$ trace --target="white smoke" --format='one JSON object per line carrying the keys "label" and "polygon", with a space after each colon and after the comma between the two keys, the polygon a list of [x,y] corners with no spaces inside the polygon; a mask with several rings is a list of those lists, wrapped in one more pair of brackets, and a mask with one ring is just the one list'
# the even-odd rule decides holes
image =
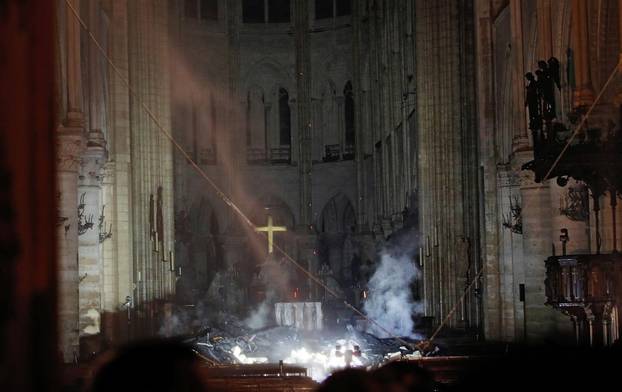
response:
{"label": "white smoke", "polygon": [[250,313],[248,317],[244,320],[244,324],[251,329],[260,329],[275,324],[274,303],[279,301],[280,299],[287,298],[290,285],[290,276],[287,264],[283,261],[279,262],[273,257],[269,257],[262,266],[259,278],[265,289],[265,299],[254,309]]}
{"label": "white smoke", "polygon": [[[363,307],[369,318],[375,321],[395,336],[416,338],[412,316],[421,312],[421,305],[413,300],[411,285],[418,276],[419,272],[412,260],[407,254],[401,253],[397,255],[387,253],[383,253],[378,267],[368,283],[368,297]],[[370,321],[367,326],[368,332],[383,338],[389,337],[386,332]]]}
{"label": "white smoke", "polygon": [[164,337],[171,337],[191,333],[193,325],[193,321],[192,318],[188,312],[181,310],[177,310],[167,314],[163,319],[159,330],[157,335]]}
{"label": "white smoke", "polygon": [[269,301],[263,301],[257,308],[252,311],[248,317],[244,320],[244,324],[248,327],[252,329],[260,329],[265,327],[269,325],[271,313],[272,308],[268,302]]}

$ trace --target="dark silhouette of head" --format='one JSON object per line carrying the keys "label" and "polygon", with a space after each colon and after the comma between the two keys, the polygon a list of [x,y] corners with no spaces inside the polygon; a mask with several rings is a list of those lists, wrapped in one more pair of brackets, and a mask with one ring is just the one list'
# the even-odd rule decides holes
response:
{"label": "dark silhouette of head", "polygon": [[149,341],[133,344],[112,353],[112,357],[102,363],[95,371],[90,388],[90,392],[130,391],[171,392],[175,391],[194,392],[205,391],[206,389],[199,372],[199,364],[198,359],[190,348],[177,342],[164,340]]}
{"label": "dark silhouette of head", "polygon": [[371,392],[380,392],[371,374],[361,369],[349,368],[334,373],[329,377],[318,387],[317,392],[343,392],[348,391]]}
{"label": "dark silhouette of head", "polygon": [[535,79],[534,75],[532,74],[534,73],[528,72],[525,74],[525,78],[529,81],[534,81]]}
{"label": "dark silhouette of head", "polygon": [[435,383],[431,374],[426,370],[422,368],[415,363],[406,361],[396,361],[381,367],[374,372],[373,376],[380,388],[384,391],[423,392],[430,392],[435,390]]}

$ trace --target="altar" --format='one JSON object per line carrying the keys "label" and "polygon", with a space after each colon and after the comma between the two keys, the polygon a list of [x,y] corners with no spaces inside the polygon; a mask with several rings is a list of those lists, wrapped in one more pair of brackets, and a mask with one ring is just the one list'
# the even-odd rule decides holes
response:
{"label": "altar", "polygon": [[277,302],[275,305],[275,320],[277,325],[282,326],[289,326],[298,329],[310,331],[323,329],[323,315],[321,302]]}

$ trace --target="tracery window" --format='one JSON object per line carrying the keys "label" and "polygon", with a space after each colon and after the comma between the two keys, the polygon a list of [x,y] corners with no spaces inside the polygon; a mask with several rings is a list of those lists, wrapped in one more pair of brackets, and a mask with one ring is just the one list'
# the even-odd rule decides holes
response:
{"label": "tracery window", "polygon": [[354,101],[352,88],[352,84],[349,80],[344,87],[344,103],[345,135],[345,146],[344,157],[353,156],[354,151],[353,147],[355,143],[355,124],[354,105]]}
{"label": "tracery window", "polygon": [[290,0],[243,0],[243,19],[244,23],[288,23],[290,20]]}
{"label": "tracery window", "polygon": [[280,146],[291,146],[291,110],[289,104],[289,96],[287,90],[283,88],[279,88],[279,130],[280,128],[279,136]]}
{"label": "tracery window", "polygon": [[189,19],[197,19],[214,21],[218,20],[218,0],[184,0],[184,16]]}
{"label": "tracery window", "polygon": [[350,15],[352,9],[351,4],[351,0],[315,0],[315,19],[324,19],[342,16]]}

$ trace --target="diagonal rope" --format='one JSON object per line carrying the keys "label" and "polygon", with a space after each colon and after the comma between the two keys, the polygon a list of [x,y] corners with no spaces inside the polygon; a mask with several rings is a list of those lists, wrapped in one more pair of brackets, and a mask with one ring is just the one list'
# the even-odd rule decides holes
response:
{"label": "diagonal rope", "polygon": [[[259,235],[266,237],[267,234],[255,231],[257,227],[235,203],[219,187],[192,158],[161,123],[157,117],[153,112],[144,102],[140,96],[131,85],[129,81],[123,74],[105,51],[72,4],[70,0],[65,0],[65,2],[78,22],[88,35],[90,39],[95,45],[117,76],[128,89],[129,93],[139,104],[160,131],[184,157],[204,180],[206,180],[216,193],[219,198],[225,202],[243,221],[248,226]],[[284,250],[275,243],[274,248],[278,250],[284,257],[310,279],[321,287],[338,300],[342,300],[344,305],[360,316],[368,322],[370,322],[384,332],[391,338],[395,340],[401,344],[412,348],[412,344],[397,336],[344,299],[298,262]]]}

